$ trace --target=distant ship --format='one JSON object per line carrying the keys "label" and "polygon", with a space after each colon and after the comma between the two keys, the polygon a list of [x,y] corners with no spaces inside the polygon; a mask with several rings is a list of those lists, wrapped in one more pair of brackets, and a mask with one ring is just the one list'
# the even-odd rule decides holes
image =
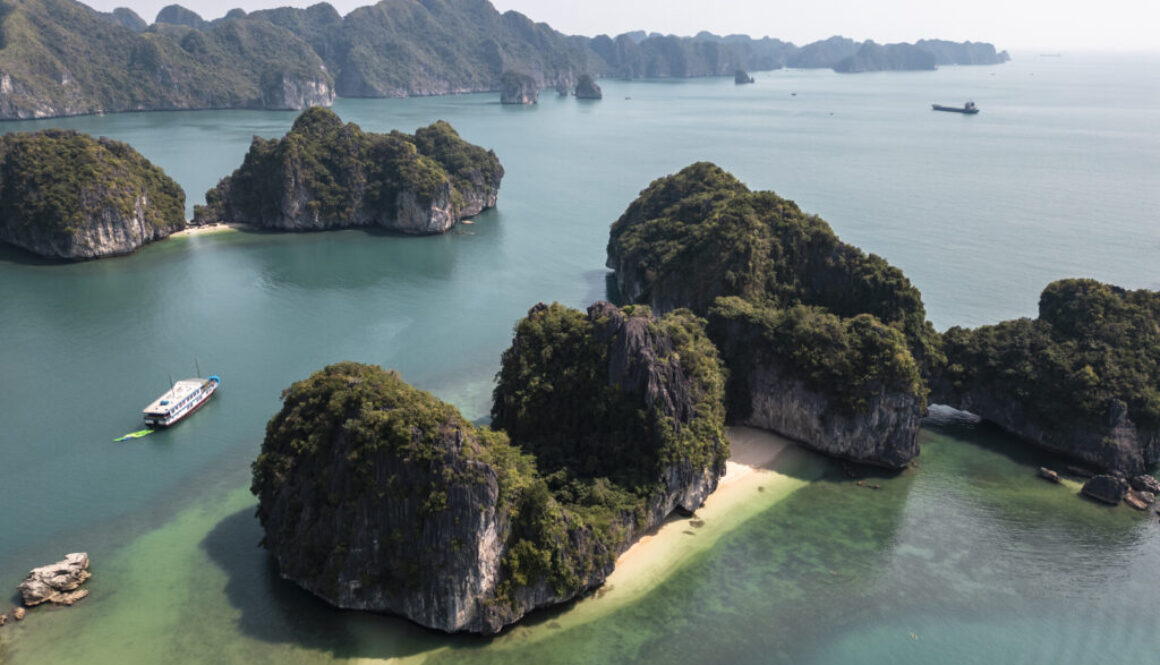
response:
{"label": "distant ship", "polygon": [[215,375],[206,378],[194,378],[177,381],[172,387],[143,410],[145,426],[150,427],[167,427],[176,423],[208,401],[220,384],[220,378]]}
{"label": "distant ship", "polygon": [[944,106],[936,104],[932,104],[932,109],[938,111],[955,112],[965,114],[976,114],[980,112],[973,101],[968,101],[961,107],[954,107]]}

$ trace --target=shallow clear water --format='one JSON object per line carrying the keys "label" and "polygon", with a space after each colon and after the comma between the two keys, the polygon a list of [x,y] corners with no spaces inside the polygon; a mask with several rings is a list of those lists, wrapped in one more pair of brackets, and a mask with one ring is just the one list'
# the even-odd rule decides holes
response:
{"label": "shallow clear water", "polygon": [[[0,249],[0,588],[14,588],[28,568],[83,548],[94,557],[93,595],[71,611],[38,611],[24,625],[0,629],[0,653],[14,662],[304,662],[362,657],[590,662],[1010,662],[1139,660],[1160,646],[1147,594],[1160,552],[1155,523],[1148,516],[1096,506],[1032,478],[1037,459],[1016,442],[984,428],[933,421],[918,467],[870,493],[833,480],[816,482],[739,528],[639,602],[584,626],[558,630],[544,617],[528,639],[473,640],[432,635],[400,620],[335,612],[277,579],[259,549],[247,470],[283,387],[327,363],[350,359],[398,368],[406,379],[459,405],[470,418],[486,416],[493,373],[516,320],[539,300],[583,306],[605,294],[604,250],[609,225],[650,180],[702,159],[715,161],[755,188],[772,189],[827,219],[844,239],[888,258],[919,286],[936,327],[1034,315],[1039,291],[1052,278],[1087,275],[1130,287],[1160,288],[1154,257],[1160,246],[1160,60],[1030,56],[1002,66],[848,76],[812,71],[759,72],[752,87],[717,79],[668,82],[603,82],[605,100],[590,104],[546,94],[535,108],[503,108],[489,95],[400,100],[339,100],[334,110],[370,131],[417,128],[442,117],[473,142],[495,149],[507,171],[498,208],[442,237],[410,238],[356,231],[301,235],[235,233],[168,240],[121,259],[53,265]],[[294,113],[195,112],[120,115],[2,124],[4,132],[66,126],[127,141],[181,182],[192,203],[241,161],[252,134],[277,137],[293,122]],[[138,428],[139,409],[175,379],[194,374],[194,361],[224,379],[220,394],[195,417],[172,430],[118,445],[111,438]],[[975,118],[929,111],[929,103],[960,103],[969,97],[984,110]]]}

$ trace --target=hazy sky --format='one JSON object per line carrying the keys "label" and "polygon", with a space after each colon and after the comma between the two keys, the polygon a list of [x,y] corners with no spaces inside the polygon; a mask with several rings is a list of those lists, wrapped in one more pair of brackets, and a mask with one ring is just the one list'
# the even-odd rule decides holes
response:
{"label": "hazy sky", "polygon": [[[628,0],[491,0],[501,12],[512,8],[566,33],[592,35],[604,33],[613,35],[639,29],[664,33],[693,34],[702,29],[721,34],[742,33],[758,37],[767,35],[800,44],[839,34],[859,40],[870,38],[880,42],[914,41],[923,37],[993,42],[999,49],[1043,49],[1160,50],[1160,0],[889,0]],[[283,6],[308,6],[318,0],[184,0],[179,3],[208,19],[217,18],[235,6],[247,10]],[[86,3],[105,12],[119,6],[129,6],[151,23],[159,10],[173,0],[91,0]],[[336,0],[331,3],[342,13],[371,2],[367,0]]]}

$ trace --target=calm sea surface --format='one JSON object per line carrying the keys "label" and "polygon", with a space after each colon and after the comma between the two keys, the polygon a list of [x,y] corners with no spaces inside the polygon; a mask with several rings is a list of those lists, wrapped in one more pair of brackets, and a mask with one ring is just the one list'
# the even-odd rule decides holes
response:
{"label": "calm sea surface", "polygon": [[[1039,292],[1051,279],[1084,275],[1134,288],[1160,288],[1160,57],[1029,54],[1002,66],[842,76],[826,71],[759,72],[752,87],[718,79],[665,82],[603,82],[605,100],[589,104],[547,93],[535,108],[503,108],[492,94],[400,100],[338,100],[335,111],[369,131],[408,130],[445,118],[468,140],[495,149],[507,171],[497,208],[441,237],[411,238],[355,231],[301,235],[230,233],[164,241],[128,257],[75,264],[50,264],[0,249],[0,612],[27,569],[83,549],[95,560],[91,597],[69,611],[36,611],[23,625],[0,628],[0,659],[14,663],[311,662],[398,657],[430,662],[1029,663],[1153,662],[1160,647],[1154,588],[1160,564],[1160,527],[1153,516],[1095,505],[1033,478],[1040,456],[1000,433],[939,412],[929,421],[919,466],[865,493],[826,475],[732,532],[637,602],[579,627],[556,628],[549,613],[525,640],[478,640],[432,634],[395,619],[334,611],[276,577],[258,543],[248,471],[283,388],[330,362],[353,360],[384,365],[478,418],[487,414],[492,380],[515,321],[539,300],[582,307],[606,294],[605,247],[609,225],[648,182],[698,160],[714,161],[756,189],[771,189],[828,220],[843,239],[887,258],[916,282],[938,329],[1034,315]],[[0,124],[0,132],[65,127],[127,141],[179,181],[194,202],[241,161],[252,136],[276,137],[288,130],[295,113],[187,111]],[[139,428],[139,410],[174,379],[193,375],[195,357],[204,372],[222,375],[222,391],[194,419],[136,442],[113,444],[113,437]],[[969,98],[983,109],[975,118],[929,111],[930,103],[960,104]]]}

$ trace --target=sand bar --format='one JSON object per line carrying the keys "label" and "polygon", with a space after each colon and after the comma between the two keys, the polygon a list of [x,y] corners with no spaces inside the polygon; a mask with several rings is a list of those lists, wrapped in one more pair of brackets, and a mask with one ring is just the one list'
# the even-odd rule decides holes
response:
{"label": "sand bar", "polygon": [[788,440],[773,433],[746,427],[729,428],[731,455],[717,489],[691,517],[673,516],[653,532],[644,536],[618,559],[616,568],[601,588],[552,620],[553,627],[516,625],[494,640],[493,647],[516,646],[537,640],[555,630],[583,624],[603,616],[639,598],[660,584],[697,554],[706,551],[724,535],[750,518],[775,504],[823,473],[825,466],[814,456]]}
{"label": "sand bar", "polygon": [[199,235],[205,235],[233,231],[245,230],[251,227],[250,225],[234,223],[217,223],[198,226],[188,226],[183,230],[174,233],[167,237],[174,238],[187,237]]}

